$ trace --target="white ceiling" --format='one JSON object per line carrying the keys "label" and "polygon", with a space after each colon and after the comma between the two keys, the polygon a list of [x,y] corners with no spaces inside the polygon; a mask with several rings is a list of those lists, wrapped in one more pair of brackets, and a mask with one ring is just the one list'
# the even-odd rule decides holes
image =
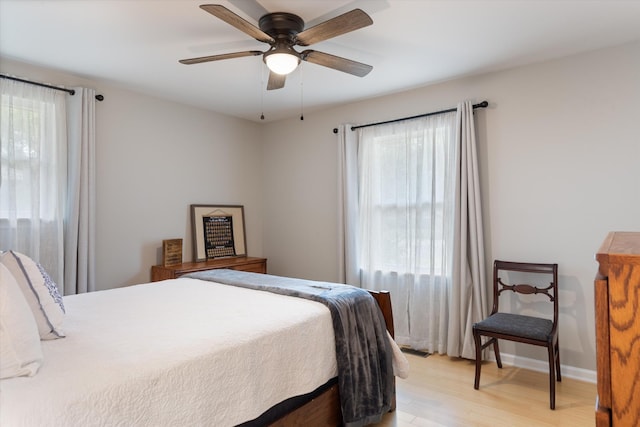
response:
{"label": "white ceiling", "polygon": [[[256,121],[263,110],[267,121],[299,115],[303,104],[306,115],[318,108],[387,94],[455,78],[527,64],[640,39],[640,0],[615,1],[515,0],[489,1],[419,0],[174,0],[0,0],[0,56],[71,73],[85,78],[106,80],[118,86]],[[266,46],[197,7],[206,3],[219,3],[255,24],[263,11],[286,11],[299,15],[311,26],[357,7],[368,13],[374,21],[373,25],[315,45],[310,48],[373,65],[373,71],[364,79],[306,62],[288,78],[284,89],[266,92],[266,69],[259,56],[190,65],[178,64],[179,59],[247,50],[266,50]]]}

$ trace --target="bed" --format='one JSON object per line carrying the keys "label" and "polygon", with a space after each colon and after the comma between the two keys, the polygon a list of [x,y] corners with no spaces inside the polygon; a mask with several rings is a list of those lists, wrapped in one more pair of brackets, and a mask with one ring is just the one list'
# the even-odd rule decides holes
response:
{"label": "bed", "polygon": [[[382,342],[379,334],[368,344],[367,355],[355,357],[373,365],[370,359],[379,360],[364,382],[353,378],[351,368],[344,368],[345,347],[363,347],[353,342],[338,346],[345,337],[336,328],[335,309],[317,296],[328,292],[351,292],[347,286],[229,270],[217,270],[169,280],[65,297],[64,339],[42,340],[42,364],[34,376],[0,380],[0,425],[90,426],[94,425],[143,426],[189,425],[194,426],[334,425],[358,426],[377,421],[383,413],[396,407],[393,375],[386,363],[391,361],[406,370],[406,361],[386,330],[393,332],[389,295],[374,293],[374,297],[385,310],[386,318],[376,306],[376,315],[364,321],[341,320],[343,326],[367,339],[361,330],[365,323],[381,323],[387,335]],[[365,413],[357,413],[362,406],[372,406],[358,401],[364,393],[365,400],[379,400]],[[303,295],[306,289],[316,296]],[[371,399],[370,389],[376,389]]]}

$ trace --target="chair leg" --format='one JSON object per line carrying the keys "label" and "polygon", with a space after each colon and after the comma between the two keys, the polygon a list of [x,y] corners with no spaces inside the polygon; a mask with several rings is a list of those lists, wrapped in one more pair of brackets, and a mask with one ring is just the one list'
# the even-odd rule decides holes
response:
{"label": "chair leg", "polygon": [[474,330],[473,333],[475,345],[475,372],[474,389],[479,389],[480,376],[481,372],[481,354],[482,350],[481,339],[480,334]]}
{"label": "chair leg", "polygon": [[556,360],[556,377],[558,382],[561,382],[562,378],[561,377],[560,360],[559,349],[559,342],[556,342],[555,346]]}
{"label": "chair leg", "polygon": [[492,338],[493,342],[493,344],[494,352],[498,368],[502,369],[502,364],[500,354],[498,342],[498,339],[496,338]]}
{"label": "chair leg", "polygon": [[550,409],[555,410],[555,388],[556,376],[555,367],[558,360],[556,356],[557,355],[555,346],[552,342],[548,347],[549,365],[549,373],[550,395]]}

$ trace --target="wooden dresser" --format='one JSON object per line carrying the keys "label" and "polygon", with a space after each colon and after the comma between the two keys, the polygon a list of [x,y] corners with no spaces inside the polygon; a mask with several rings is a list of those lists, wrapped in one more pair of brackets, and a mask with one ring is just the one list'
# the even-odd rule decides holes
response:
{"label": "wooden dresser", "polygon": [[221,269],[225,268],[266,274],[267,270],[267,260],[264,258],[248,257],[236,257],[232,258],[224,258],[199,262],[192,262],[169,266],[156,265],[151,267],[151,282],[176,278],[188,273],[217,269]]}
{"label": "wooden dresser", "polygon": [[610,232],[595,257],[600,266],[595,281],[595,304],[597,376],[596,427],[640,426],[640,232]]}

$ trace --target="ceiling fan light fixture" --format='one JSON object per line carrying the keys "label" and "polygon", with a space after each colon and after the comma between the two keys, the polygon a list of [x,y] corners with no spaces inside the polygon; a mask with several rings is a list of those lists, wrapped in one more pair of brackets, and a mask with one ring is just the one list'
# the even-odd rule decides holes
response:
{"label": "ceiling fan light fixture", "polygon": [[296,69],[300,61],[299,57],[294,50],[289,47],[284,47],[280,46],[264,54],[264,61],[269,69],[276,74],[287,75]]}

